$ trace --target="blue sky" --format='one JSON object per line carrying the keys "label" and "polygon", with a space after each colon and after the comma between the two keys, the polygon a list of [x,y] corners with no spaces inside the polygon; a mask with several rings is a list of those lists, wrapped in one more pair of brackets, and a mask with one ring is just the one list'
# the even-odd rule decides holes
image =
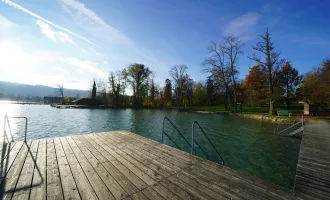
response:
{"label": "blue sky", "polygon": [[239,36],[246,44],[244,52],[239,61],[240,78],[244,78],[250,68],[255,63],[246,57],[253,54],[251,46],[259,40],[258,35],[263,34],[268,26],[277,50],[281,51],[282,57],[292,62],[293,66],[303,73],[311,69],[321,63],[323,59],[330,57],[330,14],[328,10],[330,6],[330,0],[299,0],[283,1],[279,0],[269,1],[256,0],[242,1],[230,0],[186,1],[176,0],[160,1],[152,0],[126,1],[98,0],[1,0],[0,5],[0,80],[32,84],[40,84],[52,86],[62,83],[66,88],[89,89],[91,79],[107,80],[108,72],[119,70],[134,62],[143,63],[156,72],[156,80],[160,85],[164,85],[164,80],[169,77],[168,71],[174,64],[188,64],[188,72],[195,81],[202,81],[206,79],[207,74],[201,73],[201,64],[207,55],[207,47],[213,39],[220,41],[226,35]]}

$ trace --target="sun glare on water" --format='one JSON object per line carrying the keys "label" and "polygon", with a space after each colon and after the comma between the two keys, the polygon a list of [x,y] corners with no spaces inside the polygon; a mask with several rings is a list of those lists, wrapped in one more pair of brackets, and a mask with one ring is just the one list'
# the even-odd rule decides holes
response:
{"label": "sun glare on water", "polygon": [[6,141],[7,142],[11,141],[15,136],[17,128],[17,124],[16,122],[10,119],[5,121],[5,115],[9,116],[7,117],[14,116],[16,114],[19,108],[19,105],[11,104],[10,103],[12,102],[8,101],[0,101],[0,142]]}

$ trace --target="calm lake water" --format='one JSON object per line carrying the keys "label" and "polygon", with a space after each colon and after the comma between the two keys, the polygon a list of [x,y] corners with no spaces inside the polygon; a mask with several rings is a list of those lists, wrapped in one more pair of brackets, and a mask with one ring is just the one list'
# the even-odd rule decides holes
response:
{"label": "calm lake water", "polygon": [[[190,143],[191,137],[191,125],[193,121],[198,121],[209,137],[225,161],[225,165],[243,172],[289,188],[293,187],[294,179],[300,144],[300,140],[292,138],[275,136],[272,134],[274,129],[277,125],[256,120],[217,114],[202,114],[186,112],[155,110],[134,110],[130,109],[122,110],[111,109],[107,110],[97,109],[61,109],[53,108],[47,105],[26,105],[0,104],[0,126],[1,134],[3,131],[3,118],[4,114],[11,116],[23,116],[28,117],[28,139],[32,139],[63,136],[115,130],[128,130],[157,141],[161,141],[162,125],[163,118],[166,116],[177,126],[180,131],[187,139]],[[24,121],[17,119],[9,119],[10,128],[6,126],[7,132],[9,128],[12,135],[15,140],[22,140],[24,137]],[[213,161],[220,161],[218,156],[198,129],[196,129],[196,139]],[[165,130],[174,140],[178,142],[181,148],[189,152],[189,146],[185,144],[184,140],[179,137],[169,123],[165,123]],[[165,137],[164,143],[174,146],[169,139]],[[197,155],[204,156],[200,150],[196,147]]]}

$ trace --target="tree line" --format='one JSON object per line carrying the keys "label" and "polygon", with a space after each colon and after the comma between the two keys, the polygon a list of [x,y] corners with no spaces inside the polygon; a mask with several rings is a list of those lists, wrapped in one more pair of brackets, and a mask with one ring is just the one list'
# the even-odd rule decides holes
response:
{"label": "tree line", "polygon": [[[224,105],[225,108],[233,112],[238,112],[238,107],[242,105],[249,106],[256,106],[269,105],[269,113],[273,115],[276,113],[276,104],[285,104],[289,106],[294,102],[301,100],[309,103],[318,104],[325,106],[330,106],[330,60],[326,60],[317,68],[308,73],[304,76],[299,74],[298,70],[287,60],[281,57],[280,52],[275,49],[273,40],[267,30],[265,34],[260,36],[260,40],[252,47],[255,53],[247,57],[256,63],[243,80],[239,79],[238,61],[243,54],[244,44],[239,37],[231,36],[224,37],[222,41],[212,41],[207,50],[209,55],[203,60],[201,70],[208,75],[206,80],[202,82],[196,82],[188,75],[188,65],[175,65],[169,71],[169,76],[165,81],[164,87],[161,87],[154,81],[155,73],[143,64],[134,63],[122,70],[110,73],[107,84],[101,81],[97,81],[98,94],[97,96],[103,103],[117,107],[165,107],[190,108],[193,106],[207,106]],[[129,87],[133,92],[132,97],[126,94]]]}

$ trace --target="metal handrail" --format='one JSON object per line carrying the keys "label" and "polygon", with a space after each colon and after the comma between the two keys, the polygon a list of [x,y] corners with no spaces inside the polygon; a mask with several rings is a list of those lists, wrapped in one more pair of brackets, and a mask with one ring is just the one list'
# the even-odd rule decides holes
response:
{"label": "metal handrail", "polygon": [[191,154],[193,154],[194,148],[194,144],[195,142],[204,153],[207,156],[205,153],[195,140],[194,137],[195,127],[195,125],[196,123],[204,135],[207,139],[208,141],[216,152],[221,159],[222,161],[222,165],[224,165],[224,161],[222,157],[215,147],[214,146],[210,139],[208,137],[205,132],[197,121],[194,121],[192,125],[192,135],[191,150]]}
{"label": "metal handrail", "polygon": [[25,136],[24,141],[26,141],[27,135],[27,128],[28,118],[26,117],[8,117],[6,114],[5,117],[4,124],[4,128],[5,130],[5,125],[6,119],[8,123],[9,122],[8,119],[11,118],[21,119],[25,119]]}
{"label": "metal handrail", "polygon": [[164,117],[163,121],[162,134],[162,138],[161,142],[164,143],[164,134],[177,146],[181,151],[182,149],[178,146],[180,145],[177,145],[171,137],[166,133],[164,127],[165,129],[165,120],[167,120],[175,129],[179,134],[186,142],[190,147],[190,144],[186,139],[177,128],[171,121],[169,118],[165,117]]}
{"label": "metal handrail", "polygon": [[274,129],[274,133],[279,134],[297,125],[301,123],[302,124],[302,128],[304,128],[304,115],[302,115],[301,121],[298,122],[288,127],[283,130],[282,129],[279,133],[278,130],[278,128],[276,128]]}

